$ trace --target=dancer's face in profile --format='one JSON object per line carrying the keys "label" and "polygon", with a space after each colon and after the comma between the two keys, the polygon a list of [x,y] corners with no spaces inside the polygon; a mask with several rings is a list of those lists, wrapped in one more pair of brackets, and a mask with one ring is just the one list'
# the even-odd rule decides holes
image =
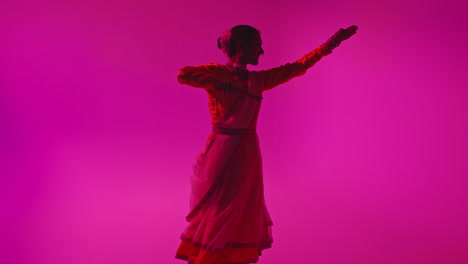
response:
{"label": "dancer's face in profile", "polygon": [[258,35],[255,37],[250,41],[246,43],[245,44],[243,48],[243,53],[242,53],[245,64],[258,65],[259,57],[260,55],[264,54],[264,51],[262,47],[262,41],[260,37],[260,35]]}

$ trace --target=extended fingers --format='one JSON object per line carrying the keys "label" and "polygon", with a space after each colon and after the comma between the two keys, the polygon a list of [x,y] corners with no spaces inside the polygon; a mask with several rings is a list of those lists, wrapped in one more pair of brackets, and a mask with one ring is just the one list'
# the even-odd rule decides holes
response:
{"label": "extended fingers", "polygon": [[349,27],[345,30],[347,31],[354,34],[354,32],[355,34],[358,28],[356,25],[354,25]]}
{"label": "extended fingers", "polygon": [[346,29],[340,29],[340,32],[339,30],[341,37],[342,35],[343,40],[350,38],[351,36],[355,34],[357,30],[357,26],[353,25],[354,26],[349,27]]}

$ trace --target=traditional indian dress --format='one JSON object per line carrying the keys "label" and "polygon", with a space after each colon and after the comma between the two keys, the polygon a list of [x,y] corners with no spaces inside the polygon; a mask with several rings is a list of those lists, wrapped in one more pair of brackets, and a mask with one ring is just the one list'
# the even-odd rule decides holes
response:
{"label": "traditional indian dress", "polygon": [[301,75],[324,56],[332,52],[326,45],[322,45],[293,63],[289,63],[273,69],[261,71],[249,71],[213,63],[192,67],[183,67],[178,74],[178,82],[205,89],[208,93],[209,107],[213,125],[213,130],[209,135],[204,149],[199,155],[194,165],[191,180],[190,210],[186,218],[188,225],[181,235],[181,242],[176,253],[176,258],[186,260],[191,264],[233,264],[256,263],[264,250],[271,247],[273,241],[271,228],[273,224],[265,203],[261,155],[256,130],[257,119],[261,104],[263,91],[270,89],[295,77]]}

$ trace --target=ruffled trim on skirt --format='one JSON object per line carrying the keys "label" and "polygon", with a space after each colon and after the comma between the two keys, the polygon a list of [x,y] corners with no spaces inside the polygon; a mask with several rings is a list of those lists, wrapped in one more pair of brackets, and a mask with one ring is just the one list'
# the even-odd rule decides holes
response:
{"label": "ruffled trim on skirt", "polygon": [[188,261],[188,264],[240,264],[257,263],[259,258],[262,254],[262,250],[269,248],[271,248],[271,242],[260,245],[250,244],[228,243],[223,249],[216,249],[208,247],[197,242],[191,241],[190,239],[181,237],[182,239],[176,254],[176,258],[179,259]]}

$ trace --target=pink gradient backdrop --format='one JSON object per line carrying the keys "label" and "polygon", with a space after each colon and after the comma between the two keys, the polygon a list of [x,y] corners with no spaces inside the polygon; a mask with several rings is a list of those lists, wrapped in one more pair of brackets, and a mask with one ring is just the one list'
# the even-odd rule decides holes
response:
{"label": "pink gradient backdrop", "polygon": [[205,1],[53,1],[3,1],[0,5],[0,158],[1,172],[0,197],[0,264],[184,263],[174,258],[188,208],[190,167],[202,147],[210,129],[205,91],[176,83],[176,73],[182,66],[227,61],[215,45],[218,34],[237,24],[249,24],[261,29],[265,53],[256,69],[267,69],[296,59],[325,41],[339,28],[357,24],[359,33],[321,61],[305,75],[264,94],[264,101],[258,126],[264,162],[266,198],[273,220],[274,248],[265,251],[259,263],[373,264],[468,263],[468,119],[466,5],[464,1],[357,0],[353,1],[240,1],[225,3],[213,0]]}

